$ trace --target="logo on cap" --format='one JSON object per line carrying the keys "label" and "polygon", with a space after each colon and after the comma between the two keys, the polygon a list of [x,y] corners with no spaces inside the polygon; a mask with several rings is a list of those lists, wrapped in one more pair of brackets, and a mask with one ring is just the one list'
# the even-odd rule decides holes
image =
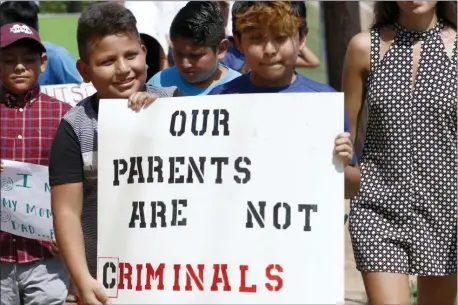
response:
{"label": "logo on cap", "polygon": [[27,25],[23,25],[15,24],[10,28],[10,32],[15,33],[13,34],[23,33],[33,35],[33,33]]}

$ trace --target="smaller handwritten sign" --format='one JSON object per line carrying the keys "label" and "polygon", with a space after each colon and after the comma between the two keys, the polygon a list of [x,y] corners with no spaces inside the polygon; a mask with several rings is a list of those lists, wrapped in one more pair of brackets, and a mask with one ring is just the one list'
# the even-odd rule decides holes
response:
{"label": "smaller handwritten sign", "polygon": [[43,93],[74,106],[82,100],[87,97],[97,92],[91,83],[83,83],[81,84],[71,84],[55,85],[41,86],[40,89]]}
{"label": "smaller handwritten sign", "polygon": [[48,182],[48,167],[20,162],[4,160],[4,170],[1,174],[1,230],[16,235],[32,239],[43,240],[50,240],[54,238],[53,222],[50,201],[50,188]]}

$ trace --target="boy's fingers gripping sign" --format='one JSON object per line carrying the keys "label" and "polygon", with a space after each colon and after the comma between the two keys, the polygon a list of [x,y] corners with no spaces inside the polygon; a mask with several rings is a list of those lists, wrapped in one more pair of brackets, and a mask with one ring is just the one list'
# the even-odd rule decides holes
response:
{"label": "boy's fingers gripping sign", "polygon": [[106,294],[103,288],[95,279],[92,279],[90,284],[87,290],[82,292],[80,297],[80,304],[83,305],[110,305],[112,304],[110,300]]}
{"label": "boy's fingers gripping sign", "polygon": [[128,102],[128,106],[133,110],[137,112],[141,110],[142,108],[146,108],[154,102],[158,97],[158,95],[153,94],[146,92],[136,92],[130,96]]}
{"label": "boy's fingers gripping sign", "polygon": [[335,144],[335,151],[338,156],[344,164],[344,165],[348,165],[351,162],[353,154],[353,149],[350,134],[346,132],[340,134],[336,137]]}

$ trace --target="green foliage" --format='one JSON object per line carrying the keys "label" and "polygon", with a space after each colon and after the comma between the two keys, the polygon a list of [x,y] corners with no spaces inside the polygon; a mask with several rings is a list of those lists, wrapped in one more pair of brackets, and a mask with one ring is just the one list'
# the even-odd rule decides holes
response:
{"label": "green foliage", "polygon": [[[68,12],[68,3],[71,1],[40,1],[40,13],[43,14],[63,14]],[[82,3],[82,9],[83,9],[92,3],[94,2],[92,1],[81,1]]]}
{"label": "green foliage", "polygon": [[411,305],[416,305],[417,303],[417,283],[412,281],[412,282],[410,283]]}

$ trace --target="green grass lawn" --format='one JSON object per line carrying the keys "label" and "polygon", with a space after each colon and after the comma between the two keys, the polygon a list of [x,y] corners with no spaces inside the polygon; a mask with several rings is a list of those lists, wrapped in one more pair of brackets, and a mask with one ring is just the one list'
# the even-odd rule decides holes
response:
{"label": "green grass lawn", "polygon": [[[45,41],[49,41],[67,48],[74,57],[78,58],[76,38],[77,21],[79,17],[73,16],[66,17],[40,17],[39,22],[41,40]],[[319,15],[317,9],[313,6],[307,5],[309,32],[307,39],[307,46],[320,58],[321,64],[317,69],[298,69],[299,72],[310,78],[320,82],[325,82],[325,70],[324,59],[321,50],[321,40],[319,28]]]}
{"label": "green grass lawn", "polygon": [[74,57],[78,59],[78,55],[76,37],[77,23],[78,17],[74,16],[67,17],[51,17],[39,18],[39,26],[40,36],[43,41],[48,41],[59,45],[67,48]]}

